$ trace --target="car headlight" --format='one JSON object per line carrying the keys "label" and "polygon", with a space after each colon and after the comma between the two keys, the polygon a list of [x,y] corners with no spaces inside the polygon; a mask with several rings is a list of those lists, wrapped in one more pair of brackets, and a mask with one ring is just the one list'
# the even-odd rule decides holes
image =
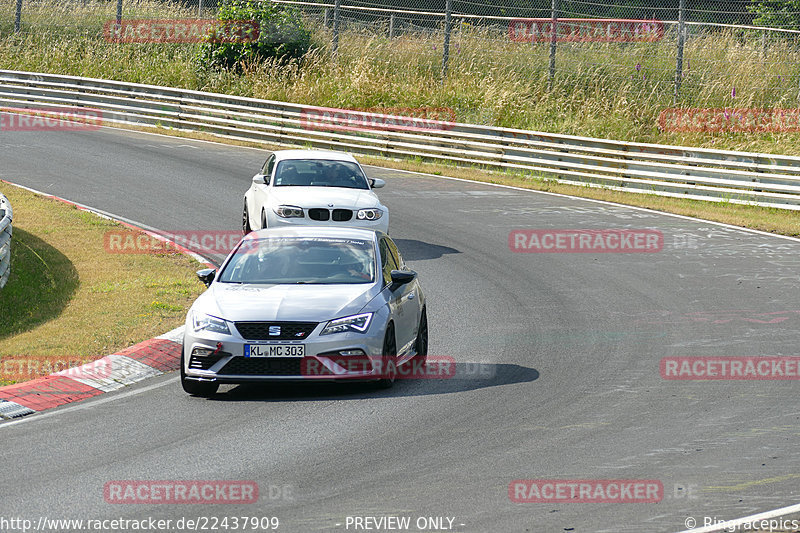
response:
{"label": "car headlight", "polygon": [[372,313],[365,313],[342,318],[329,321],[320,333],[322,335],[352,331],[360,333],[365,333],[371,321]]}
{"label": "car headlight", "polygon": [[282,218],[304,218],[304,212],[302,208],[296,206],[284,205],[280,205],[273,209],[276,214],[277,215]]}
{"label": "car headlight", "polygon": [[226,321],[222,319],[209,315],[200,313],[193,313],[193,327],[196,332],[202,330],[231,335]]}
{"label": "car headlight", "polygon": [[356,218],[360,220],[369,220],[371,221],[380,219],[382,217],[383,213],[381,209],[373,208],[367,209],[361,209],[357,211]]}

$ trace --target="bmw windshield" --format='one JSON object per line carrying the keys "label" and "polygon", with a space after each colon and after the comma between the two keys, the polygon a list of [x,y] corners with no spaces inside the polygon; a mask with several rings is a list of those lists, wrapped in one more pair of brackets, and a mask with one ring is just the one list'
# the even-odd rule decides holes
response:
{"label": "bmw windshield", "polygon": [[375,255],[373,243],[367,240],[329,238],[271,237],[262,239],[247,239],[242,242],[220,274],[218,280],[225,283],[280,284],[339,284],[372,283],[375,279]]}
{"label": "bmw windshield", "polygon": [[368,190],[369,186],[365,175],[357,164],[349,161],[319,160],[283,160],[278,163],[275,175],[274,186],[308,186],[337,187]]}

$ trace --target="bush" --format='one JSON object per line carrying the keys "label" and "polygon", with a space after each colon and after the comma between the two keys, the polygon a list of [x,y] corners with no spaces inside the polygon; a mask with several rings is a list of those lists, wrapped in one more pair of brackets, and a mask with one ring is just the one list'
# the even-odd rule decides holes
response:
{"label": "bush", "polygon": [[233,21],[243,21],[258,23],[258,36],[230,39],[212,41],[204,44],[199,55],[200,65],[207,68],[224,69],[232,69],[240,72],[244,64],[271,58],[282,60],[296,59],[305,55],[311,47],[311,33],[306,28],[298,10],[258,0],[225,0],[219,9],[217,19],[228,25]]}

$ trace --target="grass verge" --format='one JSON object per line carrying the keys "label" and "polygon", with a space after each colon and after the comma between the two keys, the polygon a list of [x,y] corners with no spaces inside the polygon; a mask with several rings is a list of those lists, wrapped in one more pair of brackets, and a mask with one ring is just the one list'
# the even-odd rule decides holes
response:
{"label": "grass verge", "polygon": [[204,288],[194,277],[198,262],[181,254],[117,254],[105,252],[104,239],[105,232],[121,229],[120,225],[64,203],[0,183],[14,210],[12,246],[12,271],[7,285],[0,292],[0,385],[23,381],[91,361],[162,333],[181,324],[188,308]]}

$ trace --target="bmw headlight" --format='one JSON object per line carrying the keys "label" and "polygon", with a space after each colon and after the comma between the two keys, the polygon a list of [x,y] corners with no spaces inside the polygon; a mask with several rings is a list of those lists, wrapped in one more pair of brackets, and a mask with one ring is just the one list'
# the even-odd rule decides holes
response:
{"label": "bmw headlight", "polygon": [[277,215],[282,218],[304,218],[304,212],[302,208],[296,206],[284,205],[280,205],[273,209],[276,214]]}
{"label": "bmw headlight", "polygon": [[383,213],[381,209],[373,208],[367,209],[361,209],[357,211],[356,218],[359,220],[367,220],[371,221],[380,219],[382,217]]}
{"label": "bmw headlight", "polygon": [[200,313],[193,313],[193,325],[194,331],[206,331],[231,335],[226,321],[222,319],[209,315]]}
{"label": "bmw headlight", "polygon": [[371,321],[372,313],[363,313],[365,314],[354,315],[329,321],[320,333],[322,335],[352,331],[360,333],[366,332]]}

